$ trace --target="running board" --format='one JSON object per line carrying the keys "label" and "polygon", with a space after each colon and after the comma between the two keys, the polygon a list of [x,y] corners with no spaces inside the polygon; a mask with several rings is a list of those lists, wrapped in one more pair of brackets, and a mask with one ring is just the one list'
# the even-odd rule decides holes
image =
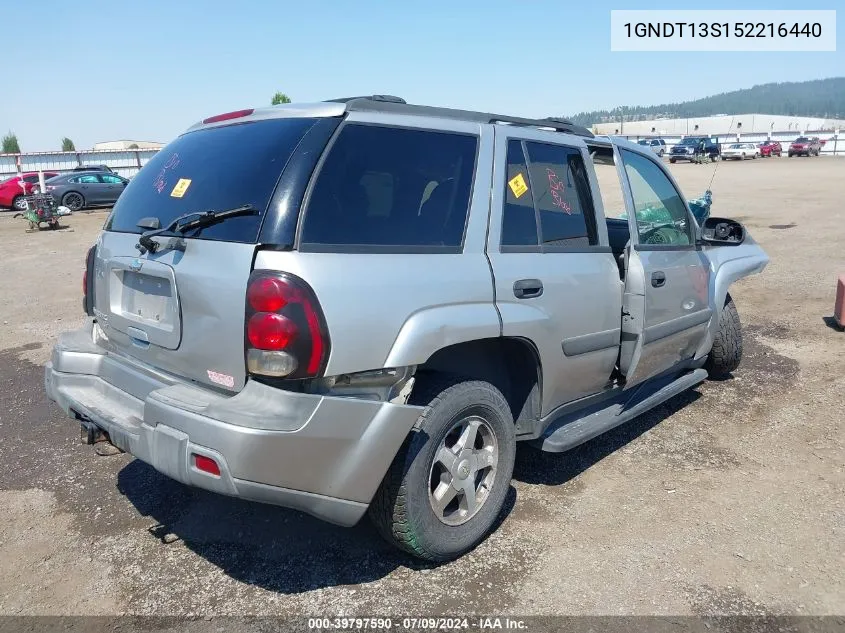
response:
{"label": "running board", "polygon": [[[604,433],[644,413],[674,396],[704,381],[708,375],[706,370],[699,368],[680,376],[654,391],[643,394],[636,394],[624,404],[616,401],[590,413],[581,412],[568,416],[546,431],[542,437],[535,441],[543,451],[556,453],[567,451]],[[644,384],[640,389],[648,386]]]}

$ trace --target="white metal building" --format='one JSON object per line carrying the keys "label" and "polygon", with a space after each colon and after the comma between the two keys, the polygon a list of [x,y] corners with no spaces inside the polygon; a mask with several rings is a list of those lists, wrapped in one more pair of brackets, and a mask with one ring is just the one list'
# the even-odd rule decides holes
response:
{"label": "white metal building", "polygon": [[95,143],[93,147],[94,151],[105,150],[152,149],[161,149],[164,144],[157,142],[140,141],[126,140],[118,140],[114,141],[111,141]]}
{"label": "white metal building", "polygon": [[845,120],[760,114],[743,114],[677,119],[658,119],[642,121],[620,121],[604,123],[597,123],[592,126],[593,131],[599,134],[605,134],[631,136],[652,136],[657,135],[676,136],[705,134],[710,135],[792,133],[798,135],[806,132],[821,131],[832,131],[836,133],[841,129],[845,131]]}

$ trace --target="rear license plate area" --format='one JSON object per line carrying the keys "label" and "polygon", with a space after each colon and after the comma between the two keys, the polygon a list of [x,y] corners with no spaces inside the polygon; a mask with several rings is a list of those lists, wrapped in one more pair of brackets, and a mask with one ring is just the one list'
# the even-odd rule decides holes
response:
{"label": "rear license plate area", "polygon": [[158,326],[168,326],[168,317],[173,311],[173,299],[170,281],[165,278],[147,275],[130,271],[122,271],[122,289],[120,301],[120,312],[127,318]]}

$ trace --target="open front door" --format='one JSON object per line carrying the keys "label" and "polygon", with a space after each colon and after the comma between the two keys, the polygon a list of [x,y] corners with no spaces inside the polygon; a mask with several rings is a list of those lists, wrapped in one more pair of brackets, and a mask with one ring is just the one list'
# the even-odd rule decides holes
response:
{"label": "open front door", "polygon": [[692,358],[706,334],[707,325],[712,315],[708,296],[710,270],[707,261],[695,245],[695,225],[689,210],[674,181],[658,159],[628,147],[615,144],[614,153],[625,200],[631,237],[625,253],[626,269],[623,304],[620,370],[625,377],[627,389]]}

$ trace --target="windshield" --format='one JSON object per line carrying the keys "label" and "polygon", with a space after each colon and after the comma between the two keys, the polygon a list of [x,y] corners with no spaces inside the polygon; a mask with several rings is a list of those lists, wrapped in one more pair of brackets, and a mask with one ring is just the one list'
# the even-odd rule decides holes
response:
{"label": "windshield", "polygon": [[794,142],[798,143],[809,142],[809,139],[806,137],[799,137]]}
{"label": "windshield", "polygon": [[690,137],[683,139],[680,144],[683,145],[695,145],[699,143],[699,142],[704,139],[698,138],[693,138]]}
{"label": "windshield", "polygon": [[258,209],[259,214],[234,218],[204,229],[200,238],[238,242],[255,242],[267,207],[281,173],[298,143],[315,122],[314,118],[280,118],[202,129],[185,134],[169,144],[154,156],[129,183],[119,198],[105,229],[119,232],[142,233],[137,224],[142,218],[157,217],[161,226],[166,226],[179,216],[189,212],[228,209],[248,204]]}

